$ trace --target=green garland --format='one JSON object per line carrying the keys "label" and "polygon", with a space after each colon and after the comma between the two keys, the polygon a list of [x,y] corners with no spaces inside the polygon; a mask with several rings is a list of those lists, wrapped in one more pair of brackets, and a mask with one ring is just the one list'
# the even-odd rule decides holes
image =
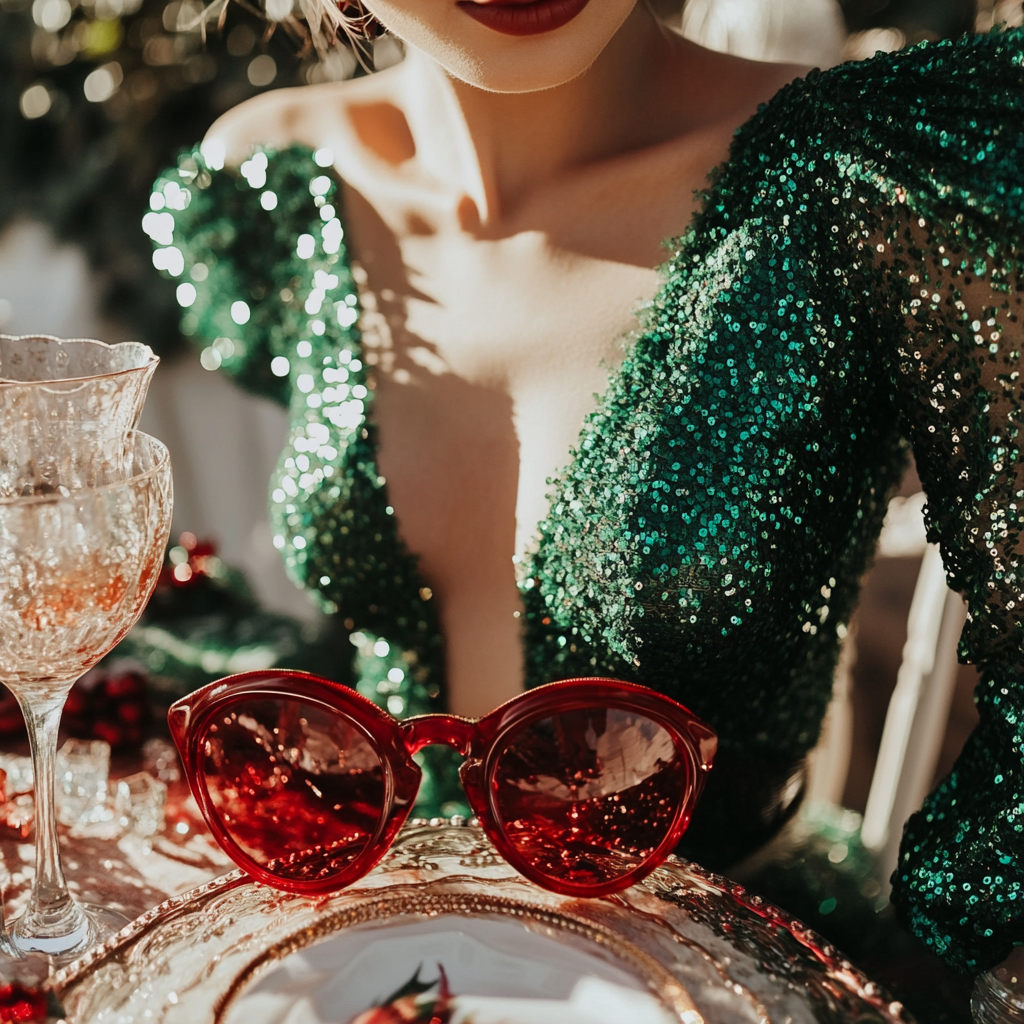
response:
{"label": "green garland", "polygon": [[200,6],[179,3],[157,0],[94,0],[93,4],[72,7],[73,0],[0,0],[0,229],[19,217],[44,222],[61,238],[82,246],[98,276],[104,313],[167,356],[183,348],[173,286],[153,269],[150,243],[140,228],[153,179],[186,146],[195,142],[221,113],[266,88],[302,83],[312,61],[281,30],[261,41],[267,24],[232,4],[222,32],[177,31]]}

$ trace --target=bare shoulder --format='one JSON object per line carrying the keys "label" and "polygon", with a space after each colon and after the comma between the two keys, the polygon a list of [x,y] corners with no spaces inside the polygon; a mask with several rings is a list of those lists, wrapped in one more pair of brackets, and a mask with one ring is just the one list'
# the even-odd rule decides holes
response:
{"label": "bare shoulder", "polygon": [[257,145],[279,150],[297,144],[313,149],[338,145],[339,137],[349,135],[350,109],[387,101],[393,91],[388,71],[352,80],[278,89],[265,93],[246,101],[222,115],[209,129],[206,138],[224,144],[226,163],[237,165],[248,157]]}
{"label": "bare shoulder", "polygon": [[757,98],[757,104],[765,103],[772,99],[778,92],[791,83],[806,76],[814,69],[809,65],[799,65],[779,63],[747,62],[756,65],[751,71],[750,83],[752,92]]}
{"label": "bare shoulder", "polygon": [[785,63],[772,63],[748,60],[743,58],[731,57],[739,66],[736,70],[751,88],[768,99],[790,82],[807,75],[813,68],[809,65],[801,65]]}
{"label": "bare shoulder", "polygon": [[[805,75],[812,69],[808,66],[753,60],[708,49],[688,40],[680,39],[679,44],[685,56],[686,74],[690,88],[689,97],[700,95],[708,102],[704,105],[705,115],[712,120],[722,119],[736,127],[755,112],[760,104],[767,102],[787,84]],[[707,83],[716,83],[713,90],[708,90]]]}

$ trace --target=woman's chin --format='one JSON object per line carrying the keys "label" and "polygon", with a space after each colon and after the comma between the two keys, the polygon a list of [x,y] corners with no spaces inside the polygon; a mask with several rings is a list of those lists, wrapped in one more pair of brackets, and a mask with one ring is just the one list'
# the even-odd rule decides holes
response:
{"label": "woman's chin", "polygon": [[541,59],[529,60],[519,59],[506,61],[490,60],[480,60],[477,54],[453,54],[450,60],[438,60],[448,73],[458,80],[487,92],[510,94],[522,94],[553,89],[563,85],[582,75],[593,63],[598,54],[581,54],[574,60],[566,60],[564,54],[559,55],[562,59],[554,65]]}
{"label": "woman's chin", "polygon": [[442,66],[452,77],[487,92],[514,94],[549,90],[568,83],[588,70],[632,11],[636,0],[592,0],[582,5],[578,15],[553,30],[522,33],[502,31],[480,23],[448,0],[432,18],[438,0],[430,0],[413,16],[404,3],[393,0],[374,0],[366,5],[392,33]]}

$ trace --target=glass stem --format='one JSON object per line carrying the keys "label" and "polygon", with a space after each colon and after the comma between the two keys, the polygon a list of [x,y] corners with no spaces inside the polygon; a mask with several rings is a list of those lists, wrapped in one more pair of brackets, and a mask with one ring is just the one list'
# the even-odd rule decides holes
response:
{"label": "glass stem", "polygon": [[43,696],[37,693],[23,694],[14,691],[25,718],[33,761],[35,808],[34,825],[36,858],[34,879],[28,908],[14,927],[20,939],[57,939],[81,931],[85,920],[84,911],[73,900],[67,888],[61,864],[56,826],[55,787],[57,743],[59,725],[68,687],[64,686],[57,691]]}

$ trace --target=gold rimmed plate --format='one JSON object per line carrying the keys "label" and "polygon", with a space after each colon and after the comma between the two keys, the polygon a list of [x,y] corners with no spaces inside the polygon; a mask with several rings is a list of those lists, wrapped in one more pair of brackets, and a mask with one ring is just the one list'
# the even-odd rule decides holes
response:
{"label": "gold rimmed plate", "polygon": [[405,991],[438,992],[442,974],[452,997],[452,1020],[504,1018],[576,1020],[614,1006],[636,1021],[724,1024],[734,1022],[892,1022],[908,1020],[902,1009],[809,930],[741,888],[685,862],[671,860],[642,883],[610,899],[578,900],[547,892],[520,877],[500,859],[479,827],[435,821],[408,825],[383,863],[357,884],[327,899],[311,900],[255,885],[237,871],[150,910],[108,943],[56,975],[55,984],[68,1015],[75,1023],[144,1021],[161,1024],[344,1024]]}

